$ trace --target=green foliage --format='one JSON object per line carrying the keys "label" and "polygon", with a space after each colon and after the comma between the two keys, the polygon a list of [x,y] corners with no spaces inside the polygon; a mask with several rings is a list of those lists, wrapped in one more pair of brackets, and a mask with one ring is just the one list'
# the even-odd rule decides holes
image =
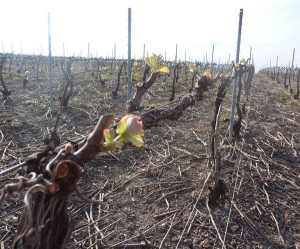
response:
{"label": "green foliage", "polygon": [[98,75],[100,79],[101,76],[101,79],[105,81],[109,80],[110,76],[109,74],[103,74],[99,73]]}
{"label": "green foliage", "polygon": [[8,78],[8,75],[4,73],[2,73],[1,75],[0,73],[0,78],[1,76],[4,80]]}
{"label": "green foliage", "polygon": [[245,64],[246,63],[246,59],[244,58],[243,57],[240,61],[240,64]]}
{"label": "green foliage", "polygon": [[155,104],[149,104],[145,107],[152,109],[154,109],[158,106]]}
{"label": "green foliage", "polygon": [[140,72],[132,72],[131,77],[132,75],[132,81],[136,82],[140,80],[141,79],[141,75]]}
{"label": "green foliage", "polygon": [[203,71],[201,67],[200,68],[199,66],[197,71],[199,72],[196,72],[200,75],[204,74],[203,73]]}
{"label": "green foliage", "polygon": [[246,58],[242,58],[240,61],[241,66],[242,65],[245,65],[249,63],[247,62],[249,62],[251,58],[245,59]]}
{"label": "green foliage", "polygon": [[196,68],[194,64],[190,64],[189,67],[189,72],[194,73],[196,69]]}
{"label": "green foliage", "polygon": [[153,55],[149,57],[145,57],[144,59],[146,63],[150,66],[152,70],[157,72],[164,73],[170,73],[170,70],[168,66],[160,64],[163,58],[163,57],[160,53],[160,55],[153,54]]}
{"label": "green foliage", "polygon": [[[129,143],[137,147],[139,147],[143,146],[144,142],[142,138],[143,134],[144,136],[143,125],[141,121],[140,122],[140,117],[131,115],[127,115],[122,118],[117,127],[116,131],[115,131],[111,129],[105,129],[104,132],[105,141],[104,146],[104,150],[109,151],[113,151],[117,149],[122,149],[125,144],[129,144]],[[117,136],[115,135],[118,134]]]}
{"label": "green foliage", "polygon": [[26,100],[24,103],[25,106],[27,106],[31,105],[36,104],[36,100]]}
{"label": "green foliage", "polygon": [[210,70],[206,70],[202,73],[204,74],[202,75],[207,77],[207,79],[211,79],[212,78],[212,74]]}
{"label": "green foliage", "polygon": [[230,118],[224,115],[221,115],[220,117],[220,121],[226,123],[228,123],[230,120]]}

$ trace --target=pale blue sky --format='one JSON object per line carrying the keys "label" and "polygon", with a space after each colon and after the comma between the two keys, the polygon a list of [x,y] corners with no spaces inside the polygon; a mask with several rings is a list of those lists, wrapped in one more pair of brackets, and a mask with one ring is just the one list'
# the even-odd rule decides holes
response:
{"label": "pale blue sky", "polygon": [[90,52],[95,56],[111,56],[115,42],[117,58],[127,57],[127,27],[128,7],[132,9],[132,57],[142,58],[144,43],[148,53],[166,53],[169,60],[174,59],[176,44],[178,44],[178,59],[184,60],[186,54],[187,59],[202,60],[207,55],[210,62],[212,46],[215,45],[215,62],[227,61],[230,53],[231,58],[235,60],[239,12],[240,8],[244,8],[241,50],[241,57],[248,58],[251,45],[257,70],[271,61],[275,64],[277,55],[279,59],[279,65],[287,65],[292,61],[292,49],[296,47],[295,64],[300,66],[300,1],[296,0],[230,0],[222,1],[212,0],[208,1],[194,0],[177,1],[145,0],[88,0],[82,1],[52,0],[11,0],[2,2],[0,20],[0,41],[3,45],[5,52],[11,52],[12,46],[15,53],[21,53],[21,43],[23,53],[38,54],[42,51],[44,55],[48,55],[47,20],[47,12],[51,12],[52,48],[53,55],[62,55],[64,42],[66,55],[87,55],[88,43],[90,43]]}

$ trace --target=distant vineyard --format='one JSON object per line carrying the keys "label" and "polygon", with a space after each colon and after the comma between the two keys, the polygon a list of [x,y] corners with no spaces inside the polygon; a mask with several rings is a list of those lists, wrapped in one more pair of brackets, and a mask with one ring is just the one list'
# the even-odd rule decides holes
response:
{"label": "distant vineyard", "polygon": [[278,84],[282,84],[286,90],[289,90],[290,94],[292,94],[295,99],[299,99],[299,94],[300,94],[299,90],[299,86],[300,68],[284,67],[271,67],[260,70],[261,73],[265,74],[270,78],[275,81],[277,81]]}

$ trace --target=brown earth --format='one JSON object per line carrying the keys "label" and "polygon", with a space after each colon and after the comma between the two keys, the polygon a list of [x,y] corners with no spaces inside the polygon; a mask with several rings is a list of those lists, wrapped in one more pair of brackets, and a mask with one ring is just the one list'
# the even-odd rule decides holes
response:
{"label": "brown earth", "polygon": [[[109,208],[104,210],[94,205],[84,203],[73,194],[70,199],[68,209],[69,217],[75,228],[67,248],[220,248],[254,248],[300,248],[300,166],[299,162],[300,134],[300,106],[282,86],[262,75],[255,75],[252,85],[251,100],[247,104],[240,138],[234,138],[232,145],[228,141],[228,125],[226,121],[230,114],[231,86],[224,102],[219,129],[216,135],[219,140],[219,151],[221,156],[220,177],[225,184],[226,194],[214,204],[208,204],[207,199],[214,180],[210,154],[211,122],[213,118],[215,95],[214,91],[206,92],[203,100],[185,112],[179,121],[164,121],[157,127],[145,131],[145,146],[141,148],[126,147],[125,150],[113,153],[101,153],[85,166],[86,171],[79,183],[80,190],[91,198],[102,199],[109,203]],[[42,142],[55,123],[56,117],[47,114],[49,103],[48,84],[46,80],[36,81],[32,79],[24,89],[20,79],[8,81],[9,88],[13,90],[11,99],[5,101],[1,100],[0,119],[0,170],[13,166],[35,152],[42,151],[45,146]],[[67,108],[62,112],[58,128],[61,144],[89,135],[101,114],[113,113],[118,119],[124,115],[127,92],[126,87],[122,86],[117,98],[112,98],[111,93],[115,83],[113,79],[104,86],[88,80],[76,79],[74,93]],[[0,248],[9,248],[13,239],[19,215],[23,207],[23,193],[8,196],[0,207]],[[144,97],[143,104],[172,105],[168,101],[171,94],[171,78],[165,83],[160,79]],[[24,174],[24,168],[0,178],[0,188],[11,182],[16,182],[15,177]],[[189,87],[181,80],[177,88],[177,97],[185,95]],[[21,122],[22,127],[12,127],[13,121]],[[58,76],[54,81],[57,86],[61,80]],[[55,99],[55,108],[59,108],[59,101]],[[58,97],[59,86],[54,91]]]}

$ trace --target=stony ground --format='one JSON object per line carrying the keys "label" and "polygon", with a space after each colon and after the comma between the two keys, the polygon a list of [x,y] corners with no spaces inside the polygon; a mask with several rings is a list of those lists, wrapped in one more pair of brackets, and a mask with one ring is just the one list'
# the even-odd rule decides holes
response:
{"label": "stony ground", "polygon": [[[69,199],[68,214],[75,227],[67,248],[266,248],[300,248],[300,163],[299,155],[300,149],[300,104],[282,86],[262,75],[255,75],[252,85],[250,102],[246,104],[246,112],[240,137],[235,137],[232,143],[228,142],[228,125],[226,121],[230,114],[231,86],[224,101],[219,128],[217,134],[219,151],[221,156],[219,178],[224,183],[225,195],[213,204],[208,204],[208,196],[214,182],[214,170],[210,161],[211,122],[213,118],[215,95],[213,91],[207,92],[203,100],[185,112],[179,121],[164,121],[157,127],[145,131],[145,146],[141,148],[128,147],[123,151],[112,153],[101,153],[86,165],[86,171],[80,181],[79,186],[84,193],[91,198],[104,200],[109,203],[109,208],[104,210],[97,206],[84,203],[74,195]],[[53,127],[56,119],[48,114],[49,96],[46,80],[31,81],[25,90],[19,81],[12,79],[10,87],[14,89],[11,99],[7,101],[1,100],[0,119],[0,170],[15,165],[31,154],[40,151],[44,148],[43,141]],[[89,135],[101,114],[114,113],[118,119],[125,114],[126,88],[122,87],[117,98],[112,98],[111,94],[114,84],[113,79],[104,86],[90,81],[76,80],[74,94],[68,107],[62,111],[58,127],[58,133],[62,144]],[[8,196],[0,208],[0,248],[9,248],[12,242],[19,215],[23,207],[23,193]],[[171,105],[168,101],[171,91],[171,78],[167,83],[163,83],[161,78],[146,95],[143,104]],[[14,178],[25,173],[21,169],[8,175],[0,177],[1,187],[11,182],[15,182]],[[187,94],[187,87],[183,81],[179,82],[177,97]],[[11,127],[14,121],[20,122],[22,127]],[[57,99],[54,106],[58,109],[59,103]]]}

